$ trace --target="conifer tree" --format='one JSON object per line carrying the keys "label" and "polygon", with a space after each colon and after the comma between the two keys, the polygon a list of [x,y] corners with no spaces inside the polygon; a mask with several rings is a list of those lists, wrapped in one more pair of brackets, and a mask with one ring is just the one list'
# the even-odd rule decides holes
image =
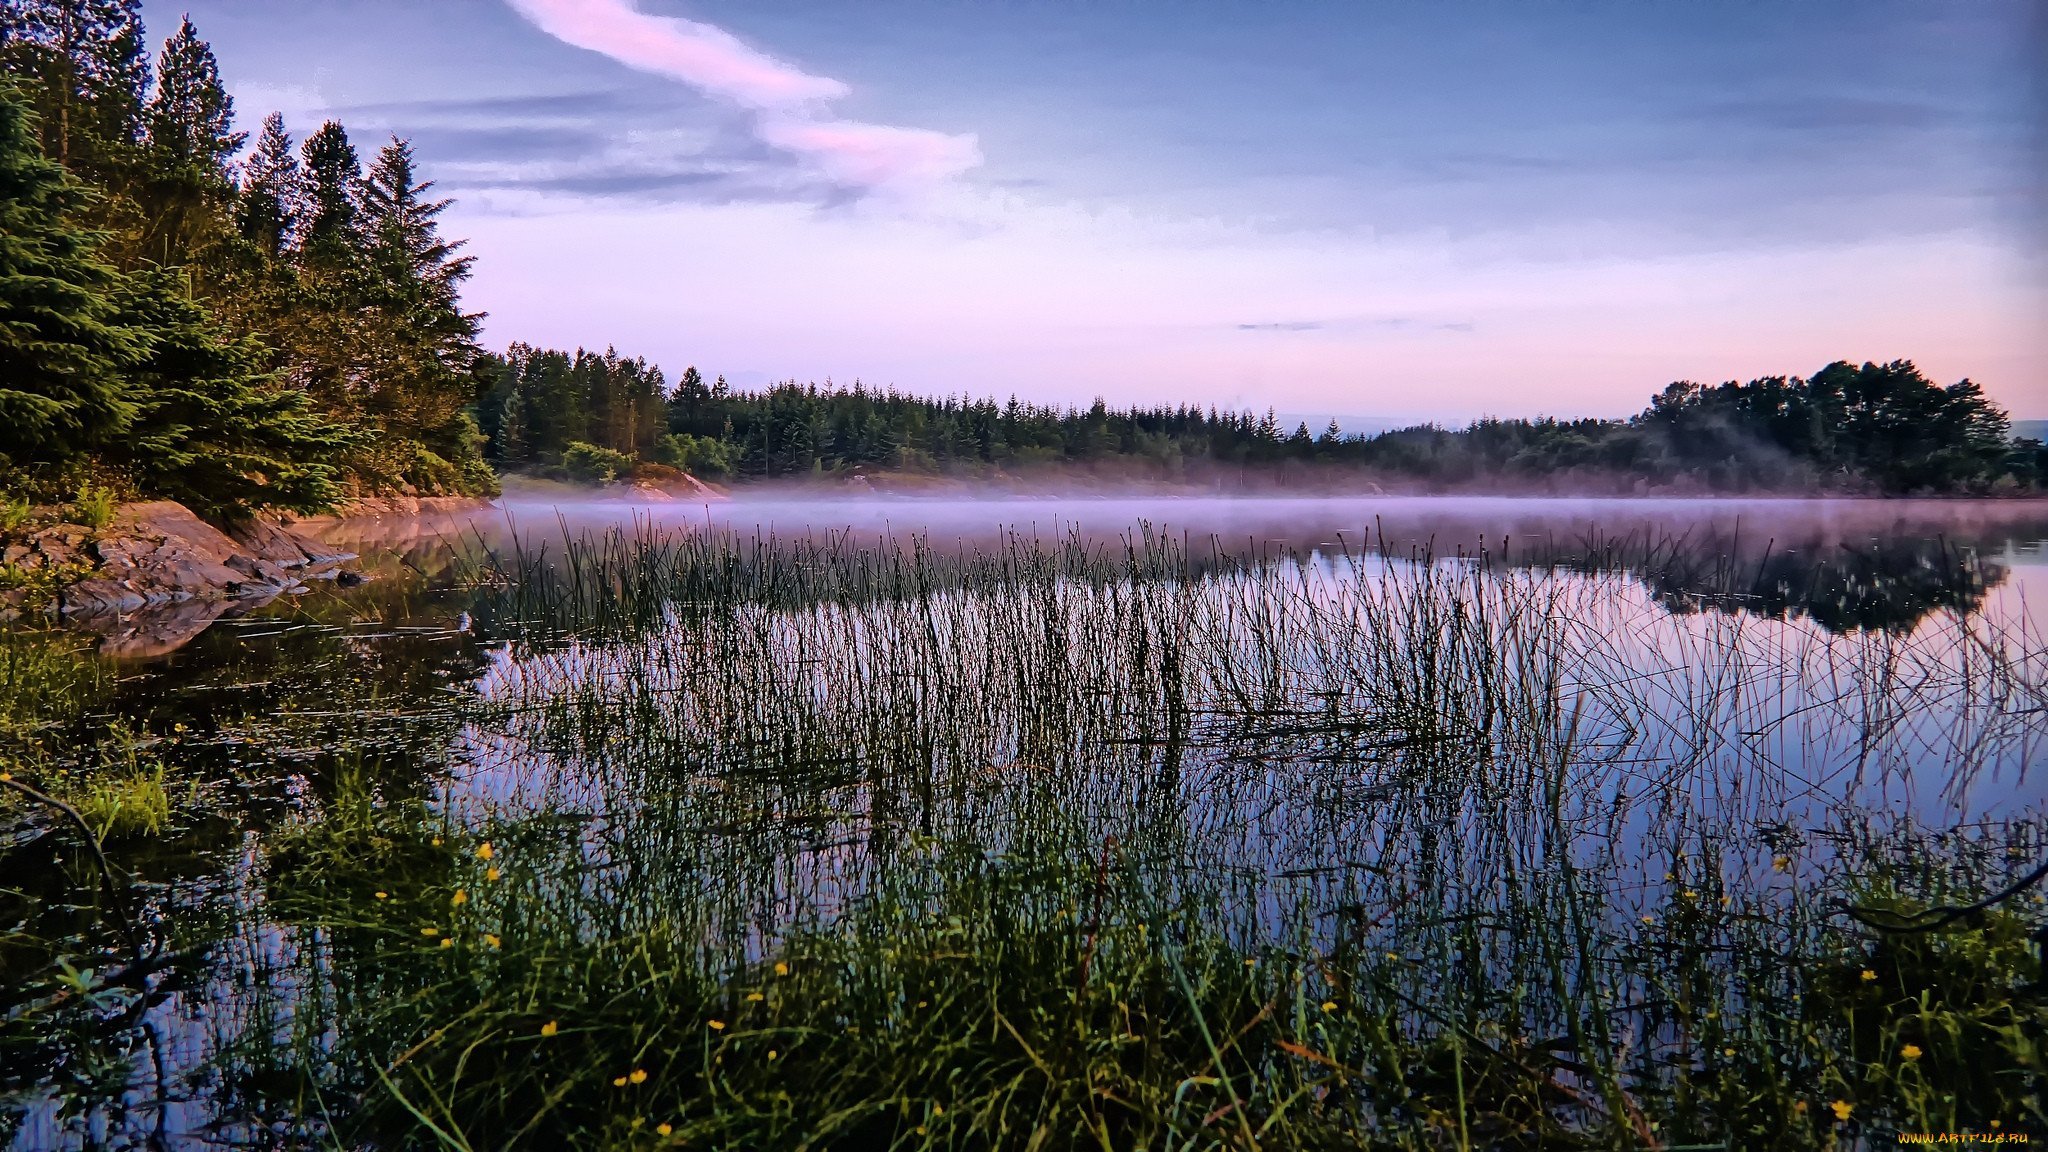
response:
{"label": "conifer tree", "polygon": [[27,108],[0,94],[0,457],[16,471],[33,464],[62,465],[86,450],[123,434],[135,420],[136,406],[124,391],[123,373],[147,354],[147,338],[124,323],[113,295],[120,275],[97,257],[98,236],[78,229],[69,218],[89,201],[88,191],[41,151]]}
{"label": "conifer tree", "polygon": [[183,502],[201,515],[217,520],[238,520],[261,506],[312,512],[331,503],[335,495],[336,454],[354,443],[354,437],[312,411],[305,393],[277,388],[266,377],[263,349],[251,338],[229,337],[197,304],[185,298],[171,274],[152,270],[131,276],[122,300],[125,319],[151,336],[150,350],[132,373],[137,416],[130,431],[103,454],[108,461],[129,475],[140,489]]}
{"label": "conifer tree", "polygon": [[37,112],[44,154],[86,179],[119,186],[140,137],[144,95],[149,82],[139,0],[8,0],[0,6],[0,68],[15,78]]}
{"label": "conifer tree", "polygon": [[429,198],[434,183],[418,179],[410,143],[394,137],[380,152],[361,189],[364,298],[370,309],[379,356],[367,374],[371,412],[390,433],[418,443],[417,466],[408,466],[406,481],[417,487],[443,489],[460,482],[447,471],[473,461],[482,436],[464,409],[476,398],[472,365],[480,351],[476,341],[481,316],[461,310],[459,290],[470,274],[474,259],[459,254],[464,241],[443,239],[437,220],[451,202]]}
{"label": "conifer tree", "polygon": [[233,103],[222,84],[216,59],[187,17],[164,47],[157,67],[158,83],[145,110],[146,164],[137,191],[145,222],[142,256],[164,267],[189,263],[223,227],[233,190],[229,162],[247,138],[233,129]]}
{"label": "conifer tree", "polygon": [[303,261],[314,266],[341,267],[351,263],[361,243],[359,223],[362,176],[360,160],[341,123],[329,120],[306,140],[301,150],[305,192],[304,218],[299,248]]}
{"label": "conifer tree", "polygon": [[304,178],[281,114],[273,112],[266,118],[252,154],[244,165],[236,202],[236,223],[239,234],[267,260],[281,261],[294,239],[301,217],[304,196]]}

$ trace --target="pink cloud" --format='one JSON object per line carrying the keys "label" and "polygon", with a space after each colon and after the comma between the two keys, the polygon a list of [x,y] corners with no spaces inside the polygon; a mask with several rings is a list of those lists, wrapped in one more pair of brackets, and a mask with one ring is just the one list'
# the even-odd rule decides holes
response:
{"label": "pink cloud", "polygon": [[605,55],[633,68],[683,81],[709,95],[754,108],[776,108],[845,95],[848,89],[841,81],[815,76],[751,48],[717,26],[677,18],[654,16],[638,11],[630,0],[509,0],[513,7],[537,27],[565,43]]}
{"label": "pink cloud", "polygon": [[675,79],[713,98],[759,112],[755,132],[764,142],[810,161],[828,180],[865,189],[902,189],[943,183],[978,165],[982,159],[976,136],[827,118],[818,106],[848,93],[848,87],[837,79],[815,76],[750,47],[717,26],[673,17],[654,16],[637,10],[634,0],[508,0],[514,9],[541,30],[570,45],[602,54],[634,69]]}
{"label": "pink cloud", "polygon": [[955,177],[980,164],[982,157],[973,135],[951,135],[928,130],[849,121],[770,117],[760,124],[760,138],[777,147],[815,159],[826,176],[841,183],[870,187],[907,184],[934,184]]}

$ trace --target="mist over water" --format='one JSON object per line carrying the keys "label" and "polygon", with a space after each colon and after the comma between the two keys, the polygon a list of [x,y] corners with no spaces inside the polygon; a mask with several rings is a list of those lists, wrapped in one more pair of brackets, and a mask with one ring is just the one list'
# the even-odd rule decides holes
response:
{"label": "mist over water", "polygon": [[[1630,1029],[1625,1075],[1645,1101],[1716,1054],[1755,1047],[1750,1067],[1775,1070],[1848,1045],[1815,983],[1883,967],[1841,930],[1840,905],[1880,881],[1931,900],[2009,882],[2047,843],[2048,503],[1444,498],[837,499],[787,492],[705,504],[516,499],[464,516],[335,521],[321,530],[376,577],[150,635],[144,619],[100,648],[98,692],[64,721],[67,742],[120,779],[126,763],[166,764],[181,797],[155,835],[108,839],[157,950],[141,961],[76,895],[91,859],[33,824],[0,837],[0,910],[22,927],[0,951],[0,974],[39,989],[84,955],[119,975],[153,964],[98,1032],[53,1009],[0,1036],[0,1148],[87,1148],[100,1132],[259,1143],[269,1124],[317,1143],[330,1129],[314,1098],[384,1107],[377,1072],[401,1058],[459,1086],[470,1058],[442,1042],[480,1010],[511,1014],[461,1044],[507,1054],[498,1076],[591,1076],[563,1099],[601,1120],[627,1068],[685,1078],[710,1015],[735,1027],[764,993],[732,984],[824,941],[872,941],[863,982],[908,961],[901,941],[933,925],[943,962],[1011,954],[1023,932],[1069,941],[1091,901],[1129,928],[1128,957],[1210,932],[1221,950],[1206,982],[1275,970],[1313,1028],[1264,1015],[1265,990],[1230,1027],[1285,1026],[1284,1045],[1329,1047],[1352,1004],[1428,1039],[1443,1003],[1488,1021],[1492,1037],[1554,1037],[1595,1024]],[[670,948],[712,999],[700,1007],[637,1004],[606,949]],[[588,1064],[535,1063],[525,1048],[559,1017],[599,1053]],[[1522,1049],[1540,1094],[1596,1057]],[[1704,988],[1675,1023],[1665,989],[1682,976]],[[449,1108],[524,1107],[527,1087]],[[585,979],[599,1002],[546,1001]],[[843,989],[809,1001],[838,1014]]]}
{"label": "mist over water", "polygon": [[563,540],[605,532],[713,531],[763,544],[834,540],[847,547],[920,545],[942,551],[988,549],[1016,535],[1049,543],[1075,538],[1109,548],[1146,534],[1181,542],[1192,559],[1312,557],[1367,552],[1390,558],[1472,558],[1513,567],[1551,566],[1629,576],[1648,585],[1673,609],[1809,614],[1835,629],[1908,627],[1936,607],[2018,611],[2040,623],[2048,598],[2028,592],[2048,576],[2048,501],[1725,499],[1583,499],[1492,497],[1223,498],[1135,494],[1074,497],[882,498],[785,491],[711,503],[509,498],[492,510],[445,518],[343,521],[325,530],[328,540],[376,557],[404,553],[420,563],[470,546],[560,548]]}

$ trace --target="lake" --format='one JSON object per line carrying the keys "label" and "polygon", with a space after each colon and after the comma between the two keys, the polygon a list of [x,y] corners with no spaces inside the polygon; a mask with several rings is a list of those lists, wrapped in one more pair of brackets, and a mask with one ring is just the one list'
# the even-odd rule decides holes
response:
{"label": "lake", "polygon": [[852,501],[794,495],[704,506],[524,503],[447,521],[344,521],[324,531],[377,578],[246,609],[192,605],[79,633],[15,632],[5,642],[5,741],[12,772],[78,814],[11,796],[0,814],[0,1134],[4,1147],[1297,1147],[1874,1147],[1902,1131],[2023,1131],[2043,1121],[2038,891],[1943,919],[2040,865],[2048,826],[2048,503],[1461,499]]}

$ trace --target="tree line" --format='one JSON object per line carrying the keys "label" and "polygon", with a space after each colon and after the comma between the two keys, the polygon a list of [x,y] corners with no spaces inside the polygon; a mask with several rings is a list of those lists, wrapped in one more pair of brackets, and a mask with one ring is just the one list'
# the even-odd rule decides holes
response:
{"label": "tree line", "polygon": [[0,483],[43,500],[82,484],[180,500],[220,520],[262,507],[317,510],[344,496],[383,492],[478,493],[496,490],[472,411],[478,387],[478,315],[464,311],[459,294],[472,262],[438,226],[448,202],[434,198],[408,142],[393,137],[366,163],[343,125],[330,121],[296,143],[278,114],[267,117],[250,149],[212,51],[187,17],[151,59],[137,0],[10,0],[0,8]]}
{"label": "tree line", "polygon": [[1481,419],[1459,430],[1424,425],[1368,436],[1345,436],[1334,422],[1320,431],[1282,427],[1274,416],[1193,406],[1061,408],[1009,400],[915,397],[890,389],[787,383],[740,391],[689,368],[666,393],[660,368],[610,352],[568,354],[517,346],[479,370],[493,378],[480,411],[488,458],[501,469],[603,479],[646,467],[678,467],[715,479],[753,480],[902,472],[987,476],[1084,466],[1120,477],[1226,482],[1255,473],[1282,480],[1367,478],[1436,489],[1513,486],[1588,491],[1668,490],[1874,493],[2000,493],[2037,490],[2048,478],[2048,452],[2039,441],[2010,439],[2008,418],[1973,381],[1938,386],[1908,362],[1827,365],[1809,377],[1777,376],[1713,386],[1675,382],[1627,419]]}
{"label": "tree line", "polygon": [[187,17],[152,57],[136,0],[8,0],[0,9],[0,488],[42,502],[82,490],[178,499],[221,521],[267,507],[314,511],[353,494],[489,494],[503,471],[603,480],[679,469],[730,481],[911,471],[985,477],[1078,468],[1119,477],[1208,482],[1378,479],[1424,487],[1908,493],[2033,491],[2048,483],[2048,456],[2037,441],[2011,441],[2007,418],[1972,381],[1935,385],[1908,362],[1828,365],[1811,376],[1667,387],[1637,416],[1619,420],[1481,420],[1461,429],[1420,426],[1368,437],[1279,425],[1274,416],[1187,406],[1077,408],[794,382],[741,390],[688,368],[674,382],[642,357],[513,345],[500,355],[479,347],[479,320],[460,300],[473,260],[439,225],[445,210],[407,140],[387,139],[367,161],[343,125],[329,120],[298,141],[274,112],[251,137],[240,128],[213,52]]}

